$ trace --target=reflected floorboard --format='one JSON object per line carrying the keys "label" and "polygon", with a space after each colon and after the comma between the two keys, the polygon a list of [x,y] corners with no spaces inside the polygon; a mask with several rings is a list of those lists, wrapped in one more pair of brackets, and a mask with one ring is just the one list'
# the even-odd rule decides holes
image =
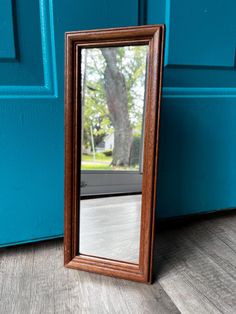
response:
{"label": "reflected floorboard", "polygon": [[141,214],[141,195],[131,195],[127,196],[120,196],[81,200],[80,221],[80,253],[84,254],[112,259],[125,261],[133,263],[138,263],[139,255],[140,230]]}

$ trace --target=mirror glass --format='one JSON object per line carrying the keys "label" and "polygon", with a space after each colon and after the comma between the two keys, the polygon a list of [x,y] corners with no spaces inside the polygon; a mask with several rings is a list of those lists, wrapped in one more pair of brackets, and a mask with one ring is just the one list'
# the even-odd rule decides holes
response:
{"label": "mirror glass", "polygon": [[81,48],[81,91],[82,95],[81,148],[81,188],[79,238],[79,253],[82,254],[138,264],[139,258],[142,187],[143,141],[145,102],[145,94],[148,48],[147,44],[130,46],[95,48]]}

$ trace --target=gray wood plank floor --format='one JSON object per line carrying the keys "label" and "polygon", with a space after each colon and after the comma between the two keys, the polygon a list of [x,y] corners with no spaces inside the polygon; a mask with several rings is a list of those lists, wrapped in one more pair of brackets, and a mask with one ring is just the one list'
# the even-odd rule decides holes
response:
{"label": "gray wood plank floor", "polygon": [[63,243],[60,239],[22,246],[0,249],[0,314],[57,313],[124,313],[158,313],[162,314],[171,313],[201,314],[206,313],[236,313],[236,213],[222,215],[217,218],[209,218],[185,225],[178,228],[157,232],[157,239],[155,263],[156,282],[152,285],[146,285],[97,275],[80,271],[71,270],[63,268]]}

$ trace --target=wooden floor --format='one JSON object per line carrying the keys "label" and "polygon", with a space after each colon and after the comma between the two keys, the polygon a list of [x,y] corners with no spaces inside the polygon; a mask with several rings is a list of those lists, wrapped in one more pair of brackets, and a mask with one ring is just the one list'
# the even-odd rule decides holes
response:
{"label": "wooden floor", "polygon": [[62,240],[56,240],[40,243],[16,247],[1,249],[0,254],[0,314],[6,314],[14,313],[18,314],[39,313],[47,314],[52,313],[90,313],[94,314],[105,313],[137,314],[155,313],[159,314],[171,313],[201,314],[208,313],[236,313],[236,213],[214,218],[202,220],[194,223],[190,223],[178,228],[158,232],[155,261],[156,280],[153,285],[140,284],[78,271],[66,269],[62,266],[63,262],[63,245]]}

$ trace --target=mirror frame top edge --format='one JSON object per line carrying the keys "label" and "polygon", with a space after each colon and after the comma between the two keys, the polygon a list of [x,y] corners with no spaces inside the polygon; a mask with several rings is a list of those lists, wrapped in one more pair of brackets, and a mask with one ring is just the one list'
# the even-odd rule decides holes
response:
{"label": "mirror frame top edge", "polygon": [[[160,108],[162,81],[162,74],[164,39],[164,35],[165,29],[164,25],[148,25],[144,26],[91,30],[87,31],[69,32],[65,33],[65,177],[65,182],[64,194],[65,198],[64,209],[64,266],[70,268],[88,271],[110,276],[141,282],[152,283],[152,268],[155,222],[156,200],[156,190],[160,112]],[[143,43],[149,45],[148,54],[148,70],[147,72],[148,80],[146,84],[146,98],[144,145],[144,161],[142,195],[141,229],[140,244],[140,253],[139,264],[135,264],[78,254],[78,239],[79,205],[80,159],[80,138],[79,134],[80,126],[80,115],[78,114],[80,106],[80,91],[81,87],[79,83],[80,63],[79,52],[81,48],[86,47],[116,46],[121,44],[126,45],[133,45]]]}

